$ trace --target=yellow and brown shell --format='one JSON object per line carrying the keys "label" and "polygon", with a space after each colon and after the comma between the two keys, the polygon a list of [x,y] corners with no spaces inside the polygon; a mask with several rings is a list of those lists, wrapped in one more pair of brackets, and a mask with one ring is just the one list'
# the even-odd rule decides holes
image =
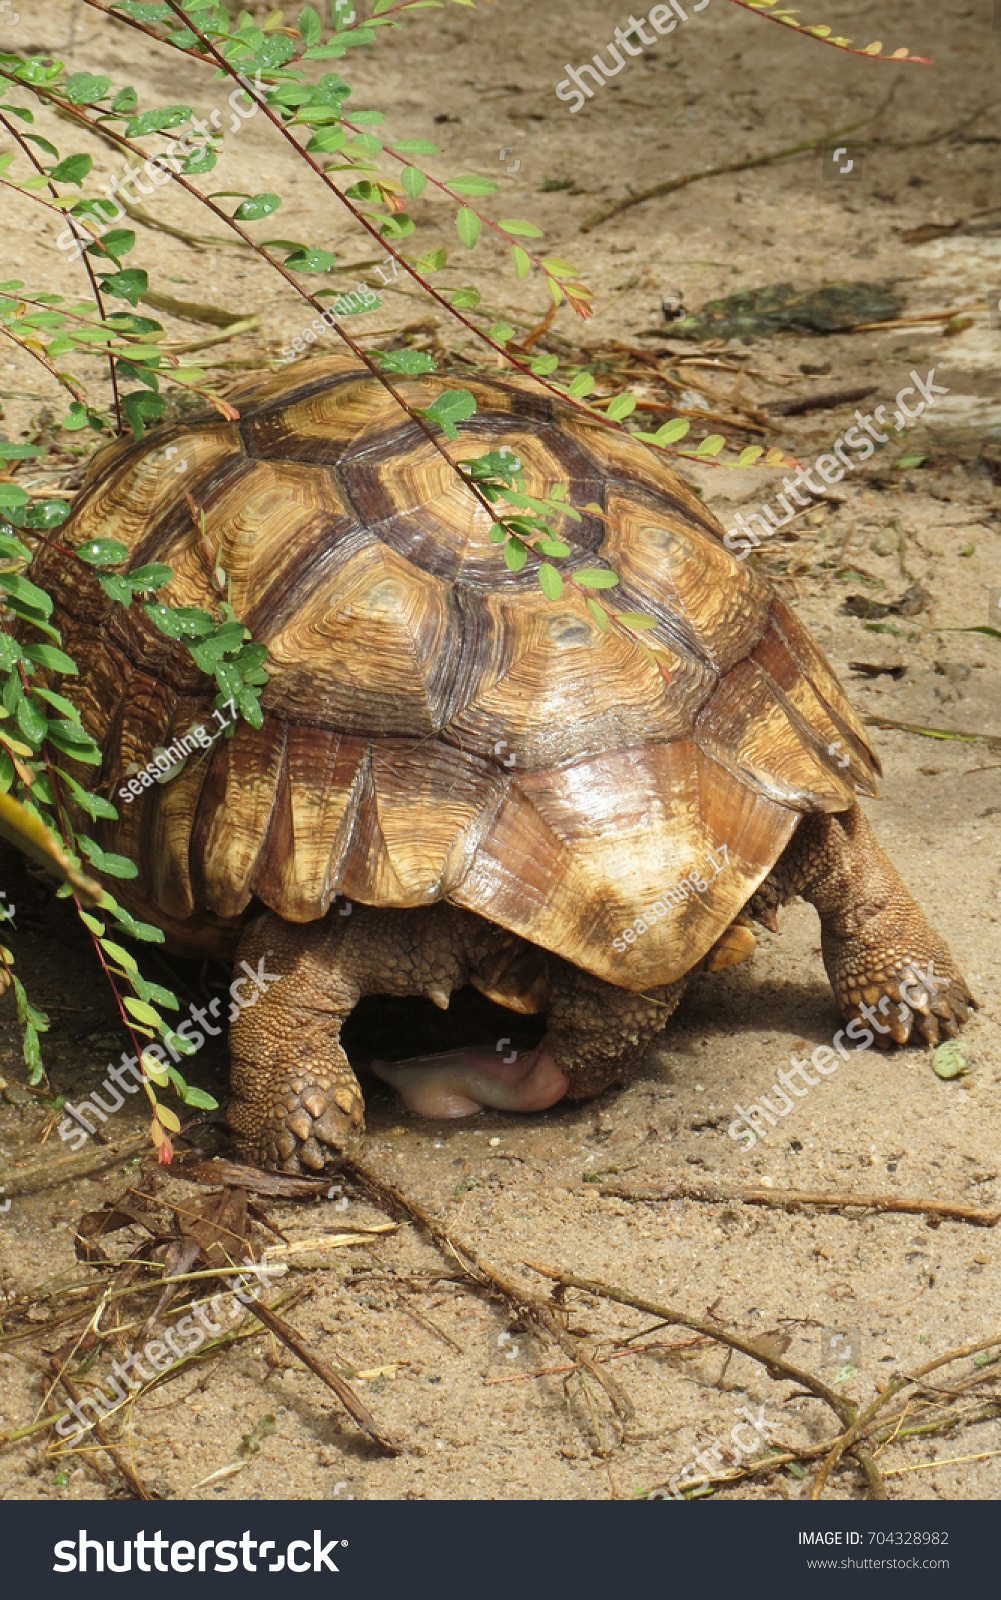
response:
{"label": "yellow and brown shell", "polygon": [[[236,613],[269,650],[263,721],[195,751],[171,781],[152,785],[103,827],[102,842],[139,865],[127,903],[163,926],[177,948],[222,949],[255,899],[294,923],[323,917],[337,894],[364,904],[412,908],[445,898],[626,989],[672,983],[711,948],[774,864],[804,811],[846,809],[872,789],[878,763],[827,662],[772,586],[725,550],[717,521],[658,456],[546,395],[530,382],[505,378],[393,378],[410,407],[428,407],[444,385],[470,388],[478,410],[449,451],[459,460],[507,445],[520,457],[530,494],[566,484],[571,505],[603,507],[565,528],[574,552],[561,571],[606,564],[620,576],[609,603],[657,619],[647,637],[669,662],[670,682],[635,641],[597,628],[578,588],[546,600],[531,563],[513,574],[488,536],[491,519],[425,434],[357,362],[332,356],[232,393],[241,420],[175,424],[101,452],[60,540],[71,546],[111,535],[129,547],[129,566],[163,561],[175,574],[161,598],[214,611],[213,558],[226,573]],[[88,568],[50,546],[35,561],[82,676],[73,691],[87,727],[104,749],[100,788],[113,797],[129,771],[199,723],[211,734],[215,685],[142,612],[109,602]],[[204,513],[207,555],[183,494]]]}

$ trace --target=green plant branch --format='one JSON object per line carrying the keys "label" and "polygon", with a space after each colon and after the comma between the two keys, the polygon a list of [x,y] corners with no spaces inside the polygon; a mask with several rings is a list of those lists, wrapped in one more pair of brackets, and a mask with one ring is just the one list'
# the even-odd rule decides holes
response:
{"label": "green plant branch", "polygon": [[735,4],[755,15],[762,16],[768,20],[792,28],[795,32],[815,39],[822,43],[838,48],[844,52],[874,60],[889,61],[907,61],[914,64],[932,65],[931,59],[910,55],[906,48],[896,51],[889,57],[882,56],[880,43],[861,49],[851,47],[850,41],[839,37],[829,37],[831,30],[825,25],[810,26],[792,21],[794,13],[786,12],[770,13],[763,7],[774,4],[774,0],[730,0]]}
{"label": "green plant branch", "polygon": [[44,352],[33,348],[33,341],[24,341],[0,321],[0,331],[18,347],[44,367],[60,386],[67,390],[78,404],[87,405],[86,397],[70,378],[58,372],[53,363]]}
{"label": "green plant branch", "polygon": [[[55,200],[60,198],[58,191],[44,168],[20,133],[11,123],[6,115],[0,109],[0,123],[20,148],[39,174],[47,178],[49,190]],[[101,319],[105,319],[106,313],[99,285],[85,250],[81,257]],[[109,373],[112,389],[118,430],[122,430],[122,412],[114,359],[109,355]],[[75,218],[67,215],[66,219],[77,242],[81,242],[83,236]]]}

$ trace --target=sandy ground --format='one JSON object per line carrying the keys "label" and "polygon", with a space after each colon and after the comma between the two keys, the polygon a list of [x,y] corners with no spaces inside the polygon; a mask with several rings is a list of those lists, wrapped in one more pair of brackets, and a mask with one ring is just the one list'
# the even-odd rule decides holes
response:
{"label": "sandy ground", "polygon": [[[1001,589],[1000,332],[987,324],[986,291],[1001,280],[998,222],[996,74],[1001,43],[985,0],[952,17],[927,2],[809,7],[805,18],[934,58],[934,68],[875,64],[795,38],[718,0],[625,70],[575,117],[553,94],[564,67],[605,48],[617,18],[592,0],[543,8],[518,0],[489,6],[428,12],[349,65],[358,103],[386,108],[395,137],[433,136],[446,152],[439,170],[503,175],[494,215],[527,215],[545,228],[546,250],[575,262],[596,293],[597,315],[583,332],[564,308],[552,333],[594,347],[610,341],[681,350],[661,329],[660,297],[678,287],[690,309],[731,290],[787,281],[805,289],[830,279],[895,280],[907,313],[974,307],[971,325],[945,337],[937,325],[822,338],[790,333],[731,347],[749,370],[739,397],[750,405],[871,383],[870,405],[893,398],[913,368],[951,390],[905,448],[926,461],[900,470],[892,446],[758,556],[817,634],[863,715],[1001,738],[1001,646],[996,638],[951,630],[988,625],[990,588]],[[746,968],[696,981],[635,1079],[592,1102],[519,1119],[492,1113],[451,1125],[419,1123],[378,1086],[370,1096],[366,1159],[535,1292],[544,1287],[528,1259],[620,1284],[752,1338],[778,1328],[791,1337],[785,1358],[819,1371],[822,1330],[859,1331],[858,1374],[842,1390],[866,1402],[891,1376],[1001,1328],[997,1232],[918,1216],[787,1212],[742,1204],[636,1203],[597,1194],[597,1178],[638,1190],[677,1175],[740,1184],[881,1193],[999,1206],[1001,743],[938,741],[893,729],[876,734],[887,773],[880,799],[866,806],[879,838],[961,963],[983,1006],[964,1032],[969,1074],[942,1082],[924,1050],[856,1054],[748,1154],[726,1134],[735,1106],[766,1093],[793,1051],[828,1043],[837,1025],[811,909],[792,906]],[[599,1391],[532,1372],[561,1362],[406,1225],[397,1234],[292,1273],[302,1298],[290,1318],[324,1359],[348,1372],[378,1419],[405,1442],[402,1455],[386,1460],[341,1416],[315,1378],[263,1333],[149,1396],[128,1421],[128,1458],[145,1483],[170,1498],[603,1498],[647,1493],[765,1404],[773,1439],[805,1443],[831,1431],[823,1409],[739,1354],[726,1365],[719,1349],[655,1350],[613,1363],[636,1411],[623,1436]],[[12,860],[3,879],[19,910],[18,963],[33,998],[53,1014],[45,1061],[55,1090],[81,1098],[124,1046],[78,930]],[[251,365],[273,356],[306,319],[242,251],[195,247],[142,228],[138,256],[168,293],[261,315],[261,334],[220,347],[220,361]],[[122,1170],[16,1199],[0,1220],[0,1291],[10,1299],[73,1267],[73,1225],[129,1181]],[[1001,1440],[996,1418],[944,1436],[895,1442],[880,1458],[892,1498],[998,1498]],[[257,123],[248,124],[217,173],[220,187],[278,189],[289,197],[280,232],[333,247],[346,268],[373,255]],[[61,0],[25,10],[16,43],[56,49],[76,30],[74,64],[134,82],[157,104],[178,98],[175,68]],[[867,119],[861,181],[823,180],[818,154],[696,184],[580,232],[600,204],[696,169],[780,150]],[[85,1462],[47,1457],[38,1435],[0,1453],[2,1497],[84,1499],[113,1493]],[[0,1158],[12,1170],[58,1148],[46,1109],[25,1094],[9,1001],[4,1020]],[[448,281],[475,281],[491,306],[526,323],[546,306],[538,284],[520,299],[502,251],[487,242]],[[0,1432],[23,1427],[39,1412],[43,1389],[24,1342],[0,1345]],[[296,1238],[382,1217],[348,1187],[347,1201],[266,1205],[272,1221]],[[13,440],[53,394],[40,372],[0,352],[4,432]],[[807,463],[839,435],[851,407],[777,419],[769,439]],[[586,1295],[570,1295],[571,1327],[607,1348],[653,1322]],[[697,468],[689,473],[721,515],[768,497],[771,474]],[[918,615],[889,614],[879,633],[842,609],[850,593],[894,601],[916,583],[931,597]],[[50,241],[56,229],[12,203],[3,275],[22,276],[29,238]],[[375,338],[430,317],[423,305],[387,290],[384,309],[355,325]],[[425,200],[414,208],[423,249],[448,236],[448,211]],[[800,1494],[801,1480],[784,1475],[721,1493],[761,1499]],[[184,1004],[224,977],[172,963]],[[202,232],[187,202],[158,194],[155,217]],[[199,1055],[199,1081],[223,1093],[225,1052]],[[920,245],[901,236],[929,221],[963,228]],[[832,1497],[861,1494],[857,1469],[834,1474]],[[31,267],[66,289],[52,249]],[[261,1416],[275,1418],[274,1432],[240,1449]],[[95,162],[110,177],[119,158],[94,142]],[[216,90],[207,75],[196,91],[204,114]],[[172,335],[193,338],[192,324],[165,319]],[[114,1137],[139,1131],[123,1111]],[[168,1178],[165,1195],[193,1193]]]}

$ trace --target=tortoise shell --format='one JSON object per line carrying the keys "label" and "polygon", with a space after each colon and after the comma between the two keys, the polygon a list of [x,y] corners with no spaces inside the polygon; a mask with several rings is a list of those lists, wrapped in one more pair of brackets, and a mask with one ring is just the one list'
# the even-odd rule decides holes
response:
{"label": "tortoise shell", "polygon": [[[97,786],[114,797],[132,767],[200,724],[207,738],[169,782],[152,783],[101,830],[102,843],[137,862],[138,878],[121,886],[130,907],[160,924],[178,949],[224,952],[254,899],[294,923],[323,917],[338,894],[366,905],[412,908],[445,898],[621,987],[639,991],[676,980],[713,946],[776,861],[805,810],[843,811],[872,789],[878,762],[828,663],[773,586],[726,550],[717,521],[659,456],[518,378],[392,378],[410,407],[429,406],[444,386],[471,389],[478,409],[449,452],[459,460],[508,445],[521,460],[529,493],[565,483],[571,505],[603,508],[564,528],[573,552],[562,572],[608,564],[621,583],[603,596],[616,608],[650,614],[671,681],[634,640],[596,627],[579,588],[546,600],[531,563],[513,574],[488,536],[491,519],[416,423],[362,366],[335,355],[232,391],[241,418],[174,424],[100,452],[60,540],[71,547],[110,534],[129,547],[129,566],[163,561],[175,574],[161,598],[214,611],[213,560],[225,570],[235,611],[269,651],[260,730],[241,720],[228,739],[211,716],[215,685],[133,604],[129,611],[107,599],[89,568],[49,545],[34,567],[54,598],[65,645],[81,667],[73,695],[105,758]],[[183,494],[204,513],[207,554]]]}

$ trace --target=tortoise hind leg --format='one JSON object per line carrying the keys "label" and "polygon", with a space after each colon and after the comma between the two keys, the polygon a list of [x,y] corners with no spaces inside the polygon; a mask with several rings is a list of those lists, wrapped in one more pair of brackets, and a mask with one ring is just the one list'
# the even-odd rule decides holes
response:
{"label": "tortoise hind leg", "polygon": [[834,814],[815,813],[805,816],[772,873],[748,903],[747,911],[765,926],[775,930],[775,909],[798,894],[813,904],[820,915],[824,963],[839,1007],[846,1018],[864,1018],[879,1044],[906,1043],[914,1032],[933,1045],[941,1034],[953,1038],[975,1002],[946,944],[931,928],[875,838],[857,803],[849,812]]}

